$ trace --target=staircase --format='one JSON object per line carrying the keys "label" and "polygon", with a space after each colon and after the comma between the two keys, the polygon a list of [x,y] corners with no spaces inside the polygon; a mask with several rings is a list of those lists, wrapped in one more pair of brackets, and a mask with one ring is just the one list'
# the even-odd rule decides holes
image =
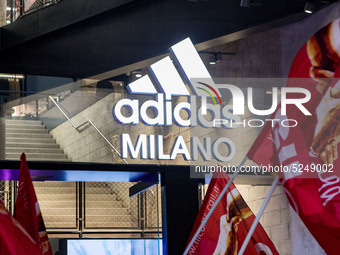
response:
{"label": "staircase", "polygon": [[20,155],[24,152],[28,161],[70,161],[55,141],[51,135],[50,135],[41,121],[31,120],[16,120],[6,119],[6,160],[20,160]]}
{"label": "staircase", "polygon": [[43,217],[46,228],[51,229],[61,229],[65,228],[70,229],[77,227],[77,199],[76,182],[52,181],[47,182],[34,182],[34,186],[39,204]]}
{"label": "staircase", "polygon": [[[84,215],[85,227],[89,229],[128,229],[132,227],[138,228],[138,221],[132,221],[130,210],[123,202],[121,198],[116,194],[104,183],[94,182],[87,182],[85,185]],[[49,229],[77,228],[77,208],[78,204],[77,199],[77,188],[75,182],[47,181],[49,182],[33,182],[46,227]]]}
{"label": "staircase", "polygon": [[[138,222],[132,214],[129,204],[128,189],[130,184],[121,184],[118,189],[124,193],[124,196],[118,195],[110,185],[116,185],[112,184],[89,182],[85,184],[84,212],[85,228],[96,229],[128,229],[138,227]],[[25,152],[28,161],[70,161],[53,138],[48,132],[41,121],[29,120],[6,120],[6,160],[20,160],[21,152]],[[48,182],[33,182],[45,224],[48,229],[77,229],[77,208],[78,204],[77,195],[78,197],[76,182],[46,181]],[[135,207],[134,211],[138,210]]]}
{"label": "staircase", "polygon": [[[69,161],[67,157],[53,138],[48,132],[41,121],[31,120],[16,120],[6,119],[6,160],[20,160],[20,155],[24,152],[28,161]],[[75,182],[57,182],[50,181],[46,182],[33,182],[46,227],[51,229],[60,228],[76,228],[76,193],[76,186]]]}
{"label": "staircase", "polygon": [[119,196],[107,185],[105,183],[91,182],[87,182],[85,188],[85,222],[87,228],[130,228],[138,224],[132,221],[132,217],[130,211]]}

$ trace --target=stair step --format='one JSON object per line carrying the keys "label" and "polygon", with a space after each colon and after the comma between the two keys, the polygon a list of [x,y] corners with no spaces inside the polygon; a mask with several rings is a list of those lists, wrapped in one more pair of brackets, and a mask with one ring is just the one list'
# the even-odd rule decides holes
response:
{"label": "stair step", "polygon": [[95,215],[90,215],[92,216],[86,215],[85,216],[88,221],[106,222],[130,222],[131,215],[116,215],[110,214],[112,215],[104,214],[98,214],[98,213]]}
{"label": "stair step", "polygon": [[63,226],[75,225],[76,221],[76,216],[75,214],[73,215],[47,215],[43,215],[44,222],[47,228],[51,227],[55,227],[56,225]]}
{"label": "stair step", "polygon": [[35,153],[52,154],[64,154],[64,151],[60,149],[40,148],[10,148],[6,147],[6,153],[18,153],[22,152],[29,153]]}
{"label": "stair step", "polygon": [[86,208],[85,211],[85,215],[88,216],[104,215],[109,216],[121,216],[130,217],[130,215],[127,208],[123,208],[122,207],[118,208]]}
{"label": "stair step", "polygon": [[107,187],[103,185],[100,185],[96,187],[89,187],[86,183],[86,192],[93,194],[102,194],[104,189],[107,194],[114,193],[112,194],[116,194],[109,188],[111,187]]}
{"label": "stair step", "polygon": [[93,208],[122,208],[122,202],[120,201],[101,201],[103,200],[97,201],[90,201],[86,200],[86,206]]}
{"label": "stair step", "polygon": [[[40,158],[59,159],[66,159],[67,157],[66,155],[62,154],[56,154],[38,153],[27,153],[26,155],[27,159],[37,158],[42,159]],[[20,158],[21,154],[22,153],[7,153],[6,151],[6,158]]]}
{"label": "stair step", "polygon": [[20,127],[22,128],[18,128],[6,129],[6,135],[9,134],[17,133],[26,134],[48,134],[48,130],[44,129],[27,129]]}
{"label": "stair step", "polygon": [[[27,159],[27,161],[39,161],[54,162],[71,162],[71,160],[69,159],[60,159],[44,158],[29,158],[31,159]],[[18,160],[16,159],[8,159],[11,160]]]}
{"label": "stair step", "polygon": [[45,219],[45,216],[54,216],[61,215],[65,216],[70,215],[76,215],[76,208],[67,208],[63,207],[57,208],[52,208],[48,207],[50,208],[41,208],[42,215],[43,215]]}
{"label": "stair step", "polygon": [[131,228],[132,225],[136,225],[137,224],[129,221],[125,222],[101,222],[103,221],[98,222],[98,218],[97,221],[93,221],[87,220],[85,217],[85,223],[87,228]]}
{"label": "stair step", "polygon": [[[30,137],[23,137],[24,138],[16,137],[8,137],[6,134],[6,144],[9,143],[25,144],[30,143],[39,143],[52,144],[56,144],[56,142],[48,136],[50,135],[30,135]],[[38,136],[36,137],[31,137],[32,136]],[[42,137],[40,138],[39,136],[40,136]]]}
{"label": "stair step", "polygon": [[25,148],[29,149],[36,148],[41,148],[56,149],[60,149],[60,147],[58,144],[54,143],[19,143],[20,140],[21,142],[21,139],[19,139],[18,138],[18,143],[12,142],[6,142],[6,151],[8,147],[9,148]]}
{"label": "stair step", "polygon": [[74,192],[75,193],[63,194],[59,193],[47,194],[42,193],[37,195],[38,199],[38,202],[45,203],[48,201],[52,200],[51,199],[59,201],[69,201],[74,200],[75,202],[76,197],[76,193]]}
{"label": "stair step", "polygon": [[[86,192],[86,200],[89,201],[106,201],[108,202],[113,201],[117,201],[117,196],[115,194],[101,193],[103,194],[93,194],[89,192]],[[103,190],[101,191],[103,192]]]}
{"label": "stair step", "polygon": [[[131,220],[131,216],[127,215],[128,216],[107,216],[103,215],[93,216],[85,216],[85,221],[86,227],[91,228],[105,227],[120,228],[130,228],[133,223]],[[46,227],[49,228],[75,227],[76,223],[76,215],[44,215],[43,213],[43,217]]]}
{"label": "stair step", "polygon": [[[49,158],[27,158],[28,163],[30,161],[37,161],[52,162],[52,163],[55,162],[71,162],[71,160],[69,159],[65,159]],[[17,157],[16,157],[6,157],[6,160],[15,160],[17,161],[21,159]]]}
{"label": "stair step", "polygon": [[33,125],[42,125],[42,121],[36,120],[22,120],[10,119],[6,119],[6,125],[7,123],[10,124],[14,124],[14,123],[18,124]]}
{"label": "stair step", "polygon": [[45,138],[52,139],[53,141],[53,137],[49,134],[45,132],[46,133],[25,133],[21,132],[19,133],[6,133],[6,138]]}
{"label": "stair step", "polygon": [[29,153],[35,153],[52,154],[63,154],[63,150],[59,149],[41,148],[10,148],[6,147],[6,153],[20,153],[24,152],[28,154]]}
{"label": "stair step", "polygon": [[63,194],[69,194],[76,193],[76,187],[40,187],[35,185],[35,189],[38,196],[41,194],[56,194],[54,193]]}
{"label": "stair step", "polygon": [[74,217],[73,222],[48,222],[48,221],[44,219],[45,223],[45,226],[47,229],[60,228],[58,229],[63,228],[75,228],[76,226],[76,222]]}
{"label": "stair step", "polygon": [[54,200],[56,199],[50,200],[44,200],[40,199],[40,195],[37,195],[39,204],[41,208],[52,208],[57,207],[57,208],[61,207],[66,208],[76,208],[76,202],[75,198],[72,200]]}
{"label": "stair step", "polygon": [[24,129],[28,130],[26,129],[32,130],[30,129],[46,130],[45,126],[41,125],[31,125],[15,124],[6,124],[6,132],[10,131],[8,130],[19,129]]}
{"label": "stair step", "polygon": [[68,188],[72,188],[76,189],[76,184],[75,182],[61,181],[45,181],[41,182],[34,182],[34,187],[40,188],[45,187],[50,187],[61,188],[65,187]]}

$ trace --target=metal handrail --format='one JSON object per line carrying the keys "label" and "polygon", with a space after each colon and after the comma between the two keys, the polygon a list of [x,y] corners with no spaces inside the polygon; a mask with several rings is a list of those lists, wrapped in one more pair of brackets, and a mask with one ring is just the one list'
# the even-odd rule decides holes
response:
{"label": "metal handrail", "polygon": [[67,115],[57,103],[53,98],[52,96],[49,96],[49,98],[59,110],[70,123],[78,132],[80,130],[78,129],[89,123],[93,126],[93,127],[101,136],[114,151],[121,157],[124,162],[124,163],[128,164],[128,162],[123,158],[122,157],[120,153],[112,144],[104,135],[95,125],[91,120],[88,120],[84,122],[77,126],[75,124]]}

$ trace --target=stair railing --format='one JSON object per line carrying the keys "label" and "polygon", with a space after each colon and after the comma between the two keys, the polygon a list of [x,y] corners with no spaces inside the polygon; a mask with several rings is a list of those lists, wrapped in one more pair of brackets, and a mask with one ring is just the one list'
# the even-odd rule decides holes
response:
{"label": "stair railing", "polygon": [[129,164],[128,163],[124,158],[123,159],[120,153],[113,145],[104,135],[95,125],[91,120],[88,120],[84,122],[77,126],[75,124],[67,115],[63,110],[57,103],[53,98],[52,96],[49,96],[49,98],[59,110],[70,123],[78,132],[79,130],[79,129],[89,123],[106,142],[119,156],[123,160],[125,164]]}

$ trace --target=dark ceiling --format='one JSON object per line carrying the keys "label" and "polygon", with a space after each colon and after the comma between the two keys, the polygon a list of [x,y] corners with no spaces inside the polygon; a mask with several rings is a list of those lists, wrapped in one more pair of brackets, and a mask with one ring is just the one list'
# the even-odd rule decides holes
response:
{"label": "dark ceiling", "polygon": [[[249,31],[253,28],[258,32],[301,19],[307,15],[303,13],[304,1],[296,0],[261,0],[261,6],[240,7],[240,0],[215,0],[195,2],[184,0],[154,0],[134,1],[122,0],[118,1],[96,0],[65,0],[57,4],[43,9],[25,16],[13,23],[1,28],[0,72],[79,78],[84,78],[115,69],[167,53],[170,46],[189,36],[195,44],[201,44],[206,48],[211,47],[211,40],[235,33],[239,31]],[[206,45],[202,44],[209,41]]]}

